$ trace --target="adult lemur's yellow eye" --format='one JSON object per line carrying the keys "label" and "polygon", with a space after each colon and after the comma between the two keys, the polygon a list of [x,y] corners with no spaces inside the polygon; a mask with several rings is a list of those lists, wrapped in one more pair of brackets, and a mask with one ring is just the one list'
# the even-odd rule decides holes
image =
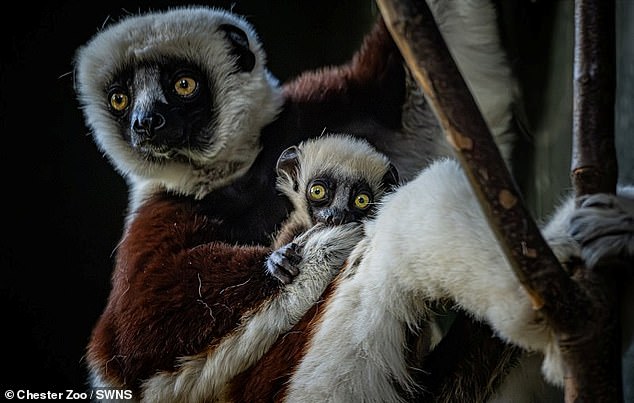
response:
{"label": "adult lemur's yellow eye", "polygon": [[184,76],[177,79],[174,85],[175,90],[178,95],[185,97],[191,96],[196,91],[198,84],[196,80],[188,76]]}
{"label": "adult lemur's yellow eye", "polygon": [[113,92],[110,96],[109,103],[110,101],[110,105],[115,111],[120,112],[126,109],[129,104],[129,99],[128,95],[122,92]]}
{"label": "adult lemur's yellow eye", "polygon": [[371,200],[371,196],[366,193],[360,193],[355,196],[354,203],[355,207],[356,207],[363,210],[368,208],[370,206]]}
{"label": "adult lemur's yellow eye", "polygon": [[309,197],[313,200],[317,201],[322,200],[326,197],[327,192],[326,188],[322,185],[318,184],[315,184],[310,187],[309,192]]}

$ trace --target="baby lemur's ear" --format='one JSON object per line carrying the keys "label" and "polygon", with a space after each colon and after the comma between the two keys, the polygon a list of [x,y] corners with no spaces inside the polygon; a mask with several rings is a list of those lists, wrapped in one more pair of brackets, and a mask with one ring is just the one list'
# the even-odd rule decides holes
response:
{"label": "baby lemur's ear", "polygon": [[390,162],[388,170],[383,177],[383,181],[386,191],[391,191],[399,185],[399,176],[398,171],[394,165]]}
{"label": "baby lemur's ear", "polygon": [[297,146],[290,146],[282,152],[277,162],[276,167],[276,171],[279,176],[283,172],[292,178],[296,178],[298,174],[299,164],[299,160],[300,152]]}
{"label": "baby lemur's ear", "polygon": [[300,163],[299,158],[301,153],[297,146],[290,146],[282,152],[277,161],[276,168],[276,172],[278,176],[285,175],[292,180],[293,188],[294,191],[297,191],[299,186],[298,176],[299,174],[299,167]]}

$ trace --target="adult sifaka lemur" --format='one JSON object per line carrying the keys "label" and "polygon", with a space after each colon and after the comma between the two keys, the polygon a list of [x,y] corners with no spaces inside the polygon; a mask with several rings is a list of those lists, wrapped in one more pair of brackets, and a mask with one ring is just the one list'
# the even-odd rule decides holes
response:
{"label": "adult sifaka lemur", "polygon": [[[348,64],[306,72],[282,86],[266,68],[266,56],[255,32],[243,17],[213,8],[187,7],[130,16],[103,29],[78,51],[75,62],[78,97],[95,142],[130,185],[130,204],[113,274],[111,295],[89,341],[87,360],[94,386],[130,388],[139,400],[281,400],[315,326],[316,313],[335,288],[329,282],[358,240],[358,223],[319,229],[304,244],[302,264],[321,269],[320,280],[308,285],[310,269],[298,268],[298,275],[288,285],[263,269],[272,250],[270,242],[292,210],[292,203],[276,189],[275,165],[283,150],[326,132],[344,132],[367,140],[393,162],[405,183],[437,157],[452,155],[433,114],[411,77],[380,18]],[[508,162],[514,137],[512,108],[518,93],[497,34],[495,8],[487,0],[472,1],[429,2],[449,46]],[[236,346],[254,345],[255,355],[236,356]],[[261,338],[262,326],[270,326],[271,334],[284,333],[281,338]],[[314,284],[329,284],[323,291]]]}

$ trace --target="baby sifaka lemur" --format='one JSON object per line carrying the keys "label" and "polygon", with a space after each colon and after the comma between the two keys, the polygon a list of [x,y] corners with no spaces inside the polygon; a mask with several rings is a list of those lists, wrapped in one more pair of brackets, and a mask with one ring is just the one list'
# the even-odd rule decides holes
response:
{"label": "baby sifaka lemur", "polygon": [[276,166],[278,176],[277,187],[292,203],[293,210],[278,232],[273,246],[275,250],[266,262],[267,271],[284,283],[289,283],[293,276],[297,275],[297,265],[301,255],[298,243],[292,240],[309,230],[313,226],[321,224],[329,226],[361,221],[370,216],[376,209],[377,203],[384,194],[398,185],[398,174],[396,169],[386,156],[379,152],[365,140],[342,134],[332,134],[304,141],[298,146],[292,146],[283,151]]}

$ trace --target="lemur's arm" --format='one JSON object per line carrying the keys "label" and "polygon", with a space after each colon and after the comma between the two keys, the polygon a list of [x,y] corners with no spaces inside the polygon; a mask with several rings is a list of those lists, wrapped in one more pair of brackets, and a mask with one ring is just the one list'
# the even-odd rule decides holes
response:
{"label": "lemur's arm", "polygon": [[305,213],[302,211],[294,210],[289,217],[281,227],[272,244],[273,250],[266,260],[265,266],[266,270],[269,274],[285,284],[290,283],[294,277],[298,275],[299,271],[298,265],[301,261],[301,248],[296,240],[301,234],[305,234],[310,228],[309,223],[304,219]]}
{"label": "lemur's arm", "polygon": [[289,217],[280,228],[272,243],[272,248],[277,249],[292,242],[297,237],[311,228],[312,224],[306,216],[305,212],[295,210],[290,213]]}
{"label": "lemur's arm", "polygon": [[298,238],[304,233],[304,238],[310,235],[307,231],[311,232],[302,222],[290,220],[288,224],[282,226],[282,230],[278,235],[273,243],[273,250],[266,260],[266,270],[269,274],[285,284],[289,284],[299,273],[299,264],[302,259],[302,249]]}

